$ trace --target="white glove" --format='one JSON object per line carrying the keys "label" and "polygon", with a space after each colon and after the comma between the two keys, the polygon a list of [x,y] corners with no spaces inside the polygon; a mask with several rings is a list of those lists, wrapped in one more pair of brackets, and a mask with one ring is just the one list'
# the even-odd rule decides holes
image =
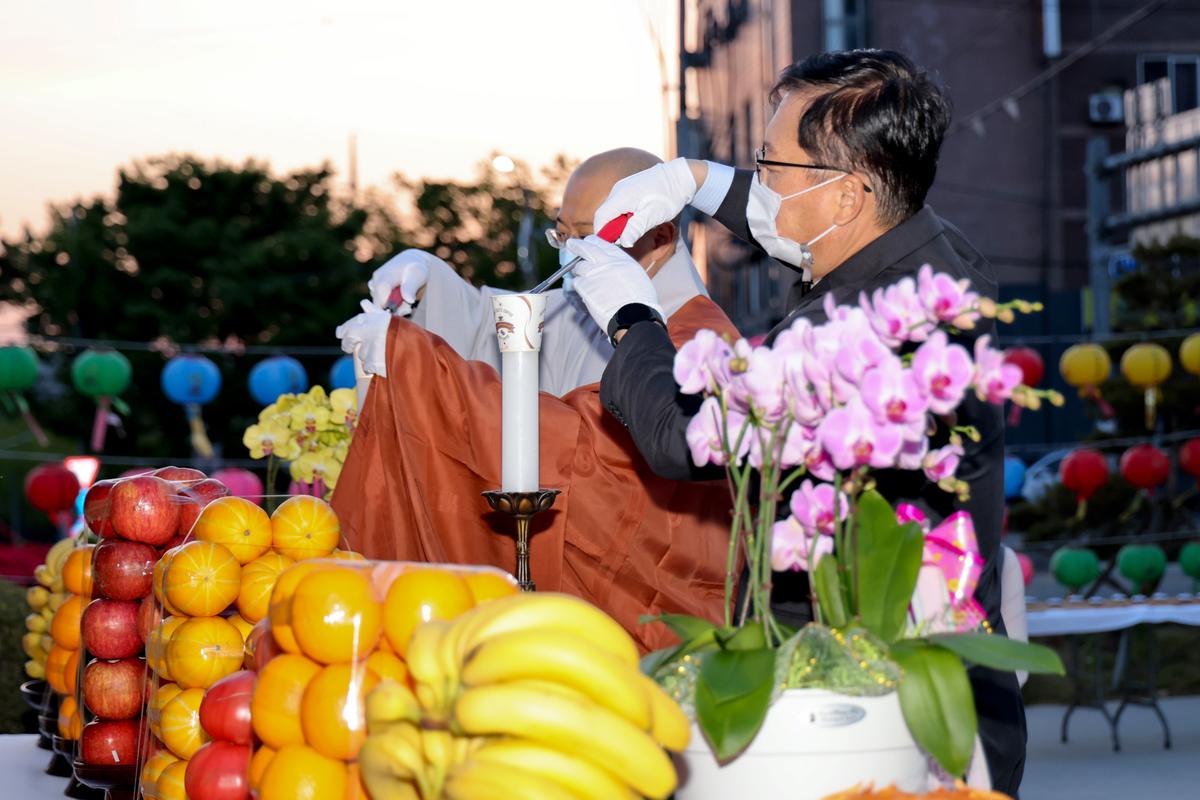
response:
{"label": "white glove", "polygon": [[393,312],[400,316],[410,315],[418,293],[427,283],[430,273],[430,262],[439,260],[436,256],[417,249],[407,249],[398,254],[374,271],[367,287],[374,303],[381,308],[386,308],[392,291],[399,287],[403,301]]}
{"label": "white glove", "polygon": [[610,221],[628,212],[633,213],[616,243],[623,247],[631,247],[649,230],[678,216],[685,206],[691,202],[697,191],[695,179],[685,158],[677,158],[669,162],[662,163],[622,179],[614,185],[607,198],[598,208],[594,216],[594,229],[597,233]]}
{"label": "white glove", "polygon": [[609,322],[619,309],[630,303],[644,304],[663,314],[653,285],[644,267],[617,246],[604,241],[593,234],[584,239],[569,239],[563,247],[574,256],[579,256],[584,259],[574,270],[573,288],[584,302],[590,314],[601,330],[607,332]]}
{"label": "white glove", "polygon": [[388,327],[391,319],[391,314],[368,300],[363,300],[360,305],[364,311],[337,327],[335,334],[341,341],[341,348],[345,353],[354,355],[364,372],[387,378],[386,352]]}

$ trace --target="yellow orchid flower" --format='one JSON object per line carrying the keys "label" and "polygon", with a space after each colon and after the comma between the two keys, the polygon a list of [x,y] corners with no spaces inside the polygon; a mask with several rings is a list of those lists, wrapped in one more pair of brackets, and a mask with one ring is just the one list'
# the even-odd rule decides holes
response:
{"label": "yellow orchid flower", "polygon": [[311,437],[318,432],[327,430],[331,427],[329,407],[306,400],[293,406],[290,411],[291,417],[290,427],[296,432],[305,434],[305,438]]}
{"label": "yellow orchid flower", "polygon": [[310,388],[309,392],[301,396],[306,398],[310,402],[319,405],[328,404],[328,399],[327,394],[324,388],[318,384]]}
{"label": "yellow orchid flower", "polygon": [[348,424],[352,425],[356,422],[357,414],[357,398],[355,389],[343,388],[334,390],[329,397],[331,409],[331,421],[336,425]]}
{"label": "yellow orchid flower", "polygon": [[313,484],[319,477],[330,490],[334,487],[342,469],[341,463],[335,458],[332,450],[327,447],[322,449],[302,454],[298,458],[291,462],[289,469],[292,479],[302,483]]}
{"label": "yellow orchid flower", "polygon": [[339,463],[344,464],[349,451],[350,443],[350,439],[343,439],[343,440],[333,445],[331,449],[334,457]]}
{"label": "yellow orchid flower", "polygon": [[248,427],[243,435],[243,444],[249,451],[252,458],[261,459],[272,455],[285,460],[299,456],[299,449],[287,428],[274,424],[256,424]]}

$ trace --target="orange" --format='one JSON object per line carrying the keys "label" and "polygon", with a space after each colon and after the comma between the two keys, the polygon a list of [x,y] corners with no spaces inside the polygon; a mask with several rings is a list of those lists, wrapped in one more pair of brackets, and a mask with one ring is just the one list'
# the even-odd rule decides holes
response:
{"label": "orange", "polygon": [[340,524],[334,510],[322,499],[305,495],[299,495],[290,498],[278,507],[271,517],[272,535],[272,545],[277,552],[296,560],[327,557],[340,542]]}
{"label": "orange", "polygon": [[182,759],[190,759],[199,748],[210,740],[200,724],[199,709],[205,693],[202,688],[190,688],[182,691],[165,704],[162,711],[160,724],[163,742],[174,754]]}
{"label": "orange", "polygon": [[171,638],[176,630],[190,618],[182,616],[169,616],[153,629],[147,639],[145,648],[147,661],[151,669],[155,671],[162,680],[169,681],[173,680],[170,674],[169,667],[166,661],[166,650]]}
{"label": "orange", "polygon": [[253,629],[253,624],[239,614],[235,613],[226,618],[239,632],[242,636],[244,642]]}
{"label": "orange", "polygon": [[205,507],[194,526],[192,533],[197,540],[221,544],[226,547],[242,565],[247,564],[266,552],[272,544],[272,528],[271,519],[263,509],[251,501],[236,496],[227,496],[215,500]]}
{"label": "orange", "polygon": [[61,695],[68,694],[65,682],[65,667],[73,652],[56,644],[51,649],[48,655],[45,667],[46,673],[46,679],[54,692]]}
{"label": "orange", "polygon": [[302,744],[304,740],[301,726],[300,713],[304,690],[320,670],[320,666],[304,656],[293,654],[284,654],[273,659],[259,672],[251,704],[251,717],[254,730],[259,739],[268,746],[277,749],[287,745]]}
{"label": "orange", "polygon": [[272,633],[279,646],[288,652],[297,653],[301,650],[293,634],[291,624],[291,600],[297,586],[304,577],[319,569],[331,567],[328,563],[310,561],[292,565],[280,575],[271,594],[269,613]]}
{"label": "orange", "polygon": [[257,790],[261,781],[262,776],[274,755],[276,751],[272,748],[265,745],[261,745],[255,751],[250,762],[249,773],[249,785],[252,790]]}
{"label": "orange", "polygon": [[87,544],[76,548],[71,552],[63,566],[62,575],[64,589],[69,593],[86,597],[90,597],[92,585],[92,561],[94,545]]}
{"label": "orange", "polygon": [[368,800],[369,796],[361,779],[360,771],[357,763],[352,763],[348,765],[347,772],[346,790],[342,800]]}
{"label": "orange", "polygon": [[58,733],[62,738],[74,741],[79,739],[82,731],[82,718],[75,697],[67,696],[63,700],[60,706],[57,723]]}
{"label": "orange", "polygon": [[367,736],[365,709],[365,695],[379,683],[378,676],[360,664],[337,664],[325,667],[308,683],[303,695],[301,707],[301,723],[305,741],[320,754],[343,761],[354,760]]}
{"label": "orange", "polygon": [[474,600],[469,586],[459,575],[439,569],[423,568],[408,571],[396,577],[387,591],[384,607],[385,630],[390,643],[397,654],[403,656],[415,628],[422,623],[435,619],[450,620],[474,607]]}
{"label": "orange", "polygon": [[56,644],[69,650],[78,650],[81,642],[81,618],[84,607],[83,600],[77,595],[71,595],[58,609],[55,613],[51,623],[50,632],[53,639]]}
{"label": "orange", "polygon": [[147,708],[146,715],[150,731],[161,740],[161,724],[162,710],[167,703],[184,690],[174,682],[166,682],[160,684],[151,696]]}
{"label": "orange", "polygon": [[506,576],[490,571],[460,573],[471,592],[475,605],[519,592],[519,587]]}
{"label": "orange", "polygon": [[171,764],[181,760],[168,750],[162,749],[149,758],[142,767],[141,776],[141,785],[145,797],[158,797],[157,784],[163,771]]}
{"label": "orange", "polygon": [[311,748],[303,745],[290,745],[278,750],[266,768],[259,785],[259,800],[335,800],[344,796],[347,779],[346,764],[323,756]]}
{"label": "orange", "polygon": [[185,615],[200,617],[213,616],[223,611],[234,602],[240,589],[241,567],[230,551],[222,545],[209,542],[195,541],[182,546],[172,558],[164,577],[166,600]]}
{"label": "orange", "polygon": [[159,775],[156,787],[157,791],[157,800],[188,800],[185,785],[185,776],[188,762],[184,759],[168,764]]}
{"label": "orange", "polygon": [[329,557],[337,560],[358,561],[366,561],[365,556],[355,551],[338,549],[334,549],[329,555]]}
{"label": "orange", "polygon": [[409,685],[409,672],[404,662],[398,657],[392,653],[379,650],[370,655],[366,661],[366,668],[380,679],[389,678],[405,685]]}
{"label": "orange", "polygon": [[185,621],[172,635],[166,649],[166,664],[171,678],[183,688],[207,688],[217,681],[241,668],[243,658],[244,642],[241,634],[233,624],[221,617],[197,617]]}
{"label": "orange", "polygon": [[63,683],[67,690],[67,695],[75,695],[77,686],[80,660],[80,650],[71,651],[70,656],[64,665],[64,670]]}
{"label": "orange", "polygon": [[240,589],[237,598],[237,607],[242,617],[252,624],[257,622],[267,616],[272,592],[279,577],[294,561],[286,556],[269,551],[245,565],[242,571]]}
{"label": "orange", "polygon": [[336,567],[306,575],[297,586],[291,601],[292,632],[304,655],[324,664],[345,663],[362,659],[374,650],[382,632],[382,606],[375,599],[369,578],[361,572],[343,567]]}

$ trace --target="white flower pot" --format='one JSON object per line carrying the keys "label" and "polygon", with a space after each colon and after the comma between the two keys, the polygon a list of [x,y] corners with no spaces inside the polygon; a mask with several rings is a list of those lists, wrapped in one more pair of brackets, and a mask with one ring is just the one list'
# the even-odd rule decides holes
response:
{"label": "white flower pot", "polygon": [[680,777],[679,800],[726,800],[733,798],[815,800],[864,782],[880,788],[892,784],[908,792],[926,791],[929,778],[926,758],[914,741],[904,721],[896,692],[878,697],[853,697],[816,689],[790,689],[770,707],[763,726],[751,744],[738,758],[723,766],[718,764],[697,725],[693,724],[691,744],[676,760]]}

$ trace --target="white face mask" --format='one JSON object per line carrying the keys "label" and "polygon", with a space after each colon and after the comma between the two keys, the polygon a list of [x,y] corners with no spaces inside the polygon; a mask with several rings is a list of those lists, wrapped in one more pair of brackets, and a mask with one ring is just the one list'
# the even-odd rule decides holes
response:
{"label": "white face mask", "polygon": [[768,254],[781,261],[803,269],[807,277],[811,271],[813,257],[811,246],[839,226],[835,223],[807,243],[800,243],[779,234],[775,223],[783,201],[814,191],[842,179],[844,175],[838,175],[813,186],[785,196],[762,184],[756,172],[753,178],[749,193],[746,212],[749,229],[755,240]]}
{"label": "white face mask", "polygon": [[[574,273],[574,269],[564,275],[562,279],[562,291],[565,293],[574,293],[573,283],[575,278]],[[564,249],[559,249],[559,263],[560,267],[566,266],[574,257],[571,253]],[[655,258],[646,269],[648,273],[653,269],[658,262]]]}

